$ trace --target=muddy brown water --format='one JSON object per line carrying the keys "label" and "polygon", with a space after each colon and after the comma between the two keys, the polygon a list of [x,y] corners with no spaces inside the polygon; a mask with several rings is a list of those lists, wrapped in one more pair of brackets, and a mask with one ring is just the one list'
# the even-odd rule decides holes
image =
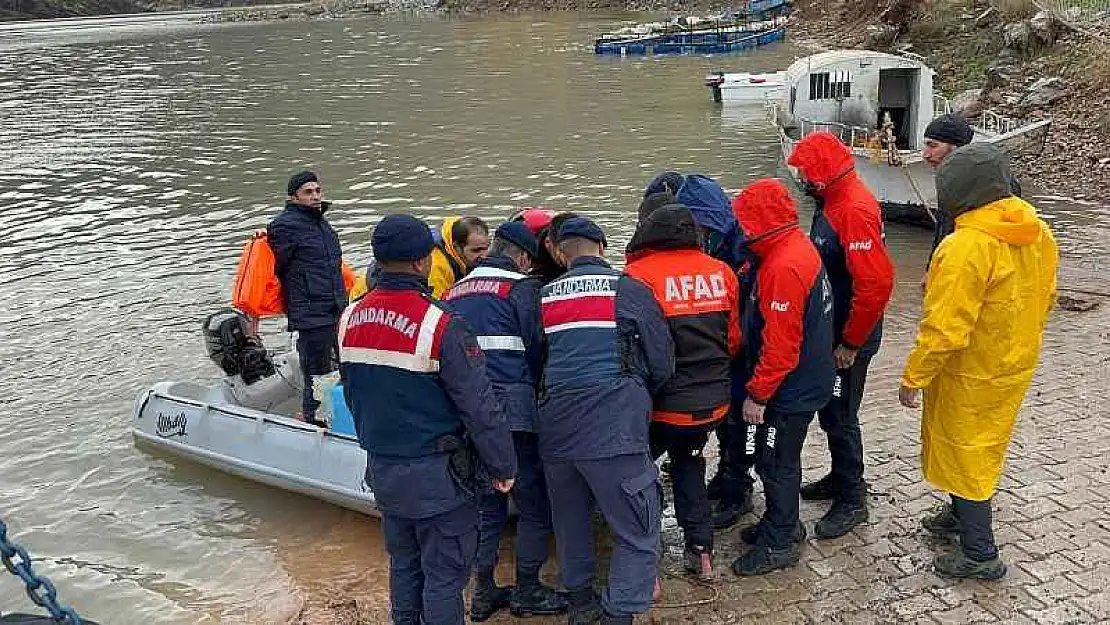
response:
{"label": "muddy brown water", "polygon": [[[805,51],[790,42],[742,56],[600,59],[591,54],[591,37],[628,16],[569,13],[457,20],[405,17],[200,27],[185,20],[98,20],[85,29],[66,24],[0,29],[0,420],[0,509],[18,539],[33,550],[38,570],[52,576],[65,600],[90,617],[113,624],[284,623],[315,597],[356,596],[380,617],[387,602],[387,566],[376,520],[135,448],[130,433],[131,402],[137,393],[159,379],[211,379],[218,371],[205,359],[198,331],[202,317],[225,304],[238,253],[248,232],[263,226],[279,207],[288,174],[308,166],[320,172],[348,258],[360,265],[368,259],[369,228],[386,212],[407,211],[432,220],[467,212],[498,220],[518,206],[536,204],[583,211],[599,219],[618,250],[628,238],[640,191],[653,174],[667,168],[708,173],[733,192],[756,177],[782,174],[775,137],[759,112],[721,112],[701,85],[705,72],[722,68],[762,71],[780,68]],[[929,236],[896,225],[887,234],[900,273],[886,350],[905,351],[918,310],[916,289]],[[1065,246],[1073,254],[1105,254],[1105,211],[1056,199],[1040,204],[1070,236]],[[31,610],[15,579],[0,575],[0,610]]]}

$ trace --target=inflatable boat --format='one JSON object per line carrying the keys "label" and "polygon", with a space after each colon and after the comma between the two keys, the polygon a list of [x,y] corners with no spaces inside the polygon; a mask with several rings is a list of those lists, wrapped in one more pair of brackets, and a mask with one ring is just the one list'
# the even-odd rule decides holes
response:
{"label": "inflatable boat", "polygon": [[184,381],[165,381],[141,392],[134,403],[133,434],[137,444],[152,447],[247,479],[320,499],[359,512],[377,516],[374,496],[365,481],[366,453],[351,433],[312,426],[294,418],[302,392],[302,378],[294,351],[278,357],[266,351],[257,335],[250,334],[248,321],[233,310],[219,312],[205,320],[205,332],[209,356],[223,368],[226,377],[207,385]]}

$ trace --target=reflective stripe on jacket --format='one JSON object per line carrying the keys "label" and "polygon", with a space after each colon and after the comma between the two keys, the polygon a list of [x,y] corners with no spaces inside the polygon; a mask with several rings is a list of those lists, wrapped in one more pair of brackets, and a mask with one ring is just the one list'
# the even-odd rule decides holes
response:
{"label": "reflective stripe on jacket", "polygon": [[428,295],[426,281],[413,275],[383,273],[376,288],[346,310],[340,324],[340,358],[345,397],[353,415],[360,444],[368,453],[367,478],[380,508],[389,514],[409,518],[425,518],[453,510],[473,497],[459,488],[449,471],[445,435],[466,436],[493,478],[515,477],[516,458],[510,433],[486,372],[485,357],[465,323]]}
{"label": "reflective stripe on jacket", "polygon": [[574,260],[566,274],[541,290],[542,321],[546,338],[545,367],[536,429],[542,458],[547,461],[596,459],[648,451],[648,424],[652,407],[650,394],[659,390],[674,373],[674,346],[660,308],[645,285],[614,270],[601,258],[585,257]]}
{"label": "reflective stripe on jacket", "polygon": [[487,358],[487,368],[492,383],[504,402],[510,428],[516,431],[533,431],[536,411],[536,386],[540,372],[542,353],[542,336],[539,321],[539,281],[518,272],[512,260],[504,256],[489,256],[445,294],[444,300],[470,324]]}

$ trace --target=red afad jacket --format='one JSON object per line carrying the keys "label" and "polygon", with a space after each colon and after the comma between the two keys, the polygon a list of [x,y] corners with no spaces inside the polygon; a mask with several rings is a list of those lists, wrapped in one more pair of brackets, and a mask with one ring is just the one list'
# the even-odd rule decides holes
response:
{"label": "red afad jacket", "polygon": [[676,371],[674,376],[655,397],[653,420],[681,427],[709,427],[718,422],[728,413],[731,397],[730,362],[740,349],[739,285],[736,275],[728,266],[701,251],[696,223],[688,208],[673,203],[656,210],[642,221],[629,247],[626,274],[641,281],[651,289],[666,317],[675,345]]}

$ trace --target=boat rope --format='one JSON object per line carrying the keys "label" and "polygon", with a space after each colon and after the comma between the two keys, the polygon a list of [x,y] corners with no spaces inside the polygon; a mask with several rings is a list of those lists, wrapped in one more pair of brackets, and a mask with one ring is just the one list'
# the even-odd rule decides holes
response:
{"label": "boat rope", "polygon": [[938,218],[935,212],[928,204],[924,196],[913,177],[908,168],[904,168],[903,172],[912,189],[919,199],[923,208],[928,216],[932,221],[934,226],[938,223]]}
{"label": "boat rope", "polygon": [[71,625],[81,625],[86,623],[73,609],[58,603],[56,589],[49,579],[34,573],[31,558],[26,550],[17,543],[8,540],[6,523],[0,518],[0,559],[8,570],[24,582],[28,597],[37,605],[47,610],[56,622]]}

